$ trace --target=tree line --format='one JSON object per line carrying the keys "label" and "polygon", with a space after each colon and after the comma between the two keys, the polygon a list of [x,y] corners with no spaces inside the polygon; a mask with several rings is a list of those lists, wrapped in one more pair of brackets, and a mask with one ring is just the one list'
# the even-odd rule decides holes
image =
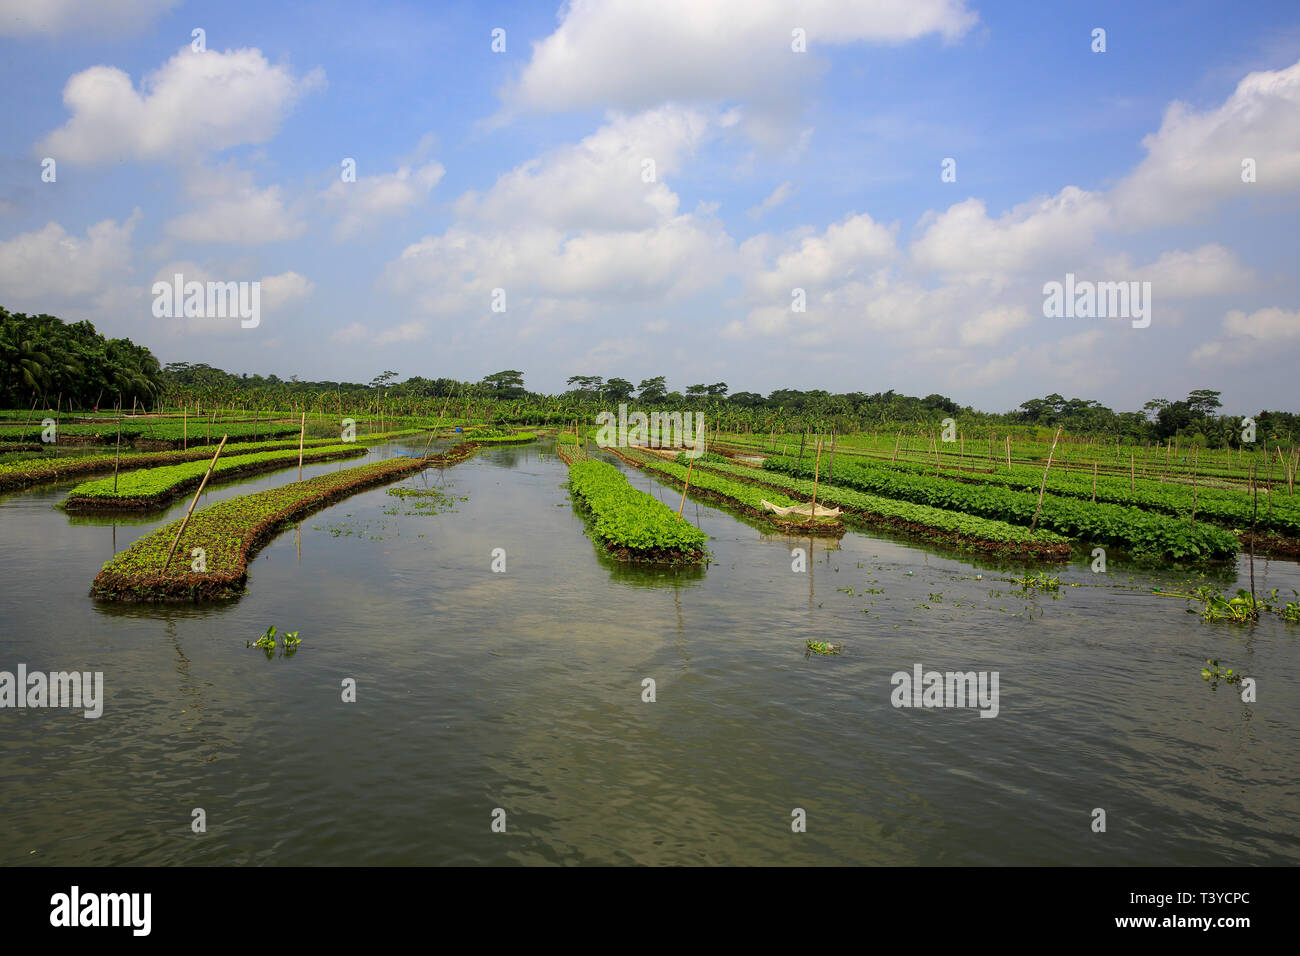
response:
{"label": "tree line", "polygon": [[[360,410],[393,415],[473,415],[502,423],[559,424],[590,420],[596,412],[635,402],[641,410],[705,410],[713,423],[728,431],[855,431],[904,427],[932,428],[944,418],[952,418],[970,435],[1007,428],[1032,433],[1063,427],[1068,433],[1136,443],[1177,439],[1204,447],[1239,447],[1245,427],[1242,417],[1221,415],[1220,391],[1196,388],[1183,399],[1153,399],[1136,411],[1116,411],[1095,401],[1052,395],[1027,400],[1014,410],[998,413],[979,411],[938,393],[919,397],[890,391],[833,393],[825,390],[777,389],[765,395],[750,391],[731,392],[727,382],[691,384],[680,390],[670,388],[665,375],[644,378],[637,385],[624,378],[578,373],[567,378],[567,389],[556,396],[527,390],[522,371],[508,368],[473,381],[445,377],[401,376],[387,369],[365,383],[230,373],[203,363],[175,362],[162,367],[150,351],[125,339],[106,339],[87,321],[67,323],[47,314],[32,316],[0,310],[0,401],[12,410],[36,403],[82,409],[121,406],[229,408],[337,413]],[[1263,439],[1292,442],[1300,438],[1300,415],[1266,409],[1253,417]]]}

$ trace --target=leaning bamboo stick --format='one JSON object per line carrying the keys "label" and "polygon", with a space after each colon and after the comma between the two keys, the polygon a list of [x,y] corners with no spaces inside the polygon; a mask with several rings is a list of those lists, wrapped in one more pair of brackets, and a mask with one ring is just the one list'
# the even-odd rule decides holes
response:
{"label": "leaning bamboo stick", "polygon": [[299,470],[298,481],[302,482],[303,456],[305,434],[305,413],[303,411],[300,430],[300,443]]}
{"label": "leaning bamboo stick", "polygon": [[226,441],[226,437],[224,435],[212,460],[182,522],[161,573],[165,575],[184,530],[202,492],[203,491]]}
{"label": "leaning bamboo stick", "polygon": [[1054,439],[1049,455],[1048,461],[1044,471],[1035,513],[1031,527],[1031,533],[1035,531],[1045,491],[1046,480],[1049,472],[1056,447],[1062,428],[1058,425],[1058,430]]}

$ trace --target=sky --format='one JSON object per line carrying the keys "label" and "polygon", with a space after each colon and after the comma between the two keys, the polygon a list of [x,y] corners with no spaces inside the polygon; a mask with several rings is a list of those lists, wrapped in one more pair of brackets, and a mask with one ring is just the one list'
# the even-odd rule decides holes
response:
{"label": "sky", "polygon": [[[230,371],[367,382],[381,372],[466,379],[519,368],[531,390],[559,392],[573,374],[667,379],[670,389],[725,381],[733,392],[788,388],[942,395],[993,412],[1054,392],[1126,410],[1201,388],[1221,389],[1226,413],[1297,408],[1300,318],[1300,3],[1207,0],[1073,3],[1009,0],[575,0],[565,3],[209,3],[180,0],[0,0],[0,307],[82,320],[151,348],[161,361],[204,362]],[[234,317],[158,315],[155,284],[181,273],[187,282],[260,282],[257,326]],[[1045,315],[1046,289],[1068,280],[1150,290],[1147,316]]]}

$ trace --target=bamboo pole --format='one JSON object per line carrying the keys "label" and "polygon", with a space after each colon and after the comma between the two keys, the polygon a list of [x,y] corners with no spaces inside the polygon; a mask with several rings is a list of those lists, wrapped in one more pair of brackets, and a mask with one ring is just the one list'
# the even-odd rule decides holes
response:
{"label": "bamboo pole", "polygon": [[1046,480],[1051,466],[1057,442],[1061,432],[1061,427],[1058,425],[1058,430],[1054,438],[1052,446],[1049,452],[1049,458],[1044,471],[1035,513],[1031,527],[1031,533],[1035,531],[1045,491]]}
{"label": "bamboo pole", "polygon": [[1131,470],[1130,479],[1130,489],[1132,493],[1135,489],[1135,459],[1134,452],[1130,451],[1130,466]]}
{"label": "bamboo pole", "polygon": [[891,458],[891,465],[896,461],[899,449],[899,445],[901,441],[902,429],[900,428],[897,436],[893,455]]}
{"label": "bamboo pole", "polygon": [[820,457],[823,443],[819,440],[817,448],[817,453],[815,466],[814,485],[812,497],[811,516],[815,522],[816,501],[818,482]]}
{"label": "bamboo pole", "polygon": [[1198,496],[1197,475],[1198,455],[1194,454],[1194,458],[1192,466],[1192,481],[1194,493],[1193,504],[1190,519],[1190,527],[1194,530]]}
{"label": "bamboo pole", "polygon": [[1007,467],[1008,471],[1010,471],[1012,466],[1011,464],[1010,441],[1010,435],[1008,434],[1005,438],[1005,448]]}
{"label": "bamboo pole", "polygon": [[305,410],[302,414],[300,433],[300,443],[299,470],[298,481],[302,482],[303,455],[305,432]]}
{"label": "bamboo pole", "polygon": [[226,441],[227,436],[223,436],[218,448],[190,505],[179,529],[161,573],[165,574],[168,568],[184,530],[202,492],[203,491]]}
{"label": "bamboo pole", "polygon": [[122,415],[120,405],[117,426],[116,451],[115,456],[114,479],[114,492],[116,495],[118,482],[118,475],[120,459],[120,435]]}
{"label": "bamboo pole", "polygon": [[1252,608],[1254,608],[1255,600],[1254,558],[1255,540],[1255,533],[1257,516],[1258,492],[1255,480],[1255,465],[1252,461],[1250,468],[1252,488],[1254,487],[1251,531],[1249,553],[1250,582],[1251,586]]}
{"label": "bamboo pole", "polygon": [[693,467],[694,457],[688,459],[688,472],[683,487],[682,497],[677,516],[681,519],[687,492],[689,488],[690,479]]}
{"label": "bamboo pole", "polygon": [[1095,460],[1094,462],[1092,492],[1092,502],[1095,503],[1096,501],[1097,473],[1097,462]]}
{"label": "bamboo pole", "polygon": [[183,405],[183,450],[187,450],[187,410]]}

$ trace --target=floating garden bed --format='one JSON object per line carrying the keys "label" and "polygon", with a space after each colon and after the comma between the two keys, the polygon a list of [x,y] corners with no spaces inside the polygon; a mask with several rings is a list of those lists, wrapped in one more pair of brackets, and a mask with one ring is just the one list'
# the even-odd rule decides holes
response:
{"label": "floating garden bed", "polygon": [[[0,493],[43,483],[112,472],[116,458],[114,454],[55,458],[44,458],[0,464]],[[123,472],[140,468],[164,466],[200,460],[210,460],[215,449],[211,446],[180,451],[122,454],[118,469]],[[223,455],[241,454],[299,448],[298,439],[269,442],[254,442],[226,445]],[[409,429],[395,432],[368,435],[357,439],[357,444],[364,444],[417,434],[419,430]],[[308,439],[303,448],[312,448],[339,443],[336,439]]]}
{"label": "floating garden bed", "polygon": [[[116,484],[112,478],[103,478],[81,484],[72,489],[62,506],[70,512],[141,511],[164,506],[200,484],[211,463],[210,456],[205,459],[169,466],[140,469],[118,477]],[[212,470],[211,485],[262,472],[293,467],[299,460],[298,448],[219,458]],[[367,449],[353,442],[305,450],[302,459],[304,464],[363,455]]]}
{"label": "floating garden bed", "polygon": [[[843,509],[851,518],[868,525],[883,526],[910,536],[959,548],[1003,555],[1019,555],[1066,561],[1073,552],[1069,540],[1051,531],[1033,531],[1004,522],[868,494],[849,488],[818,483],[817,501]],[[697,467],[726,474],[736,480],[766,487],[779,488],[798,500],[812,500],[813,482],[807,479],[715,461]]]}
{"label": "floating garden bed", "polygon": [[[753,485],[704,469],[690,469],[688,495],[725,506],[790,534],[841,536],[845,531],[844,523],[839,518],[798,520],[779,516],[763,507],[763,501],[782,507],[793,507],[797,502],[776,491],[760,491]],[[672,486],[679,488],[686,486],[688,467],[657,455],[632,448],[626,450],[609,448],[618,457],[638,468],[652,472]]]}
{"label": "floating garden bed", "polygon": [[[1190,522],[1162,514],[1149,514],[1135,507],[1089,502],[1047,494],[1038,513],[1039,527],[1090,545],[1114,546],[1137,556],[1182,560],[1225,559],[1238,552],[1238,539],[1227,531],[1204,523],[1191,527]],[[1025,526],[1032,525],[1037,508],[1037,494],[989,486],[976,486],[931,475],[909,474],[885,468],[863,467],[856,464],[835,470],[834,484],[880,496]],[[802,478],[812,478],[812,468],[792,458],[774,457],[766,459],[763,469]]]}
{"label": "floating garden bed", "polygon": [[[145,536],[107,562],[92,583],[91,598],[108,601],[212,600],[237,596],[246,586],[248,561],[280,528],[326,506],[365,489],[394,480],[432,465],[447,465],[463,460],[474,451],[473,443],[463,443],[440,455],[427,458],[392,458],[217,503],[193,513],[170,561],[166,562],[182,522],[173,521]],[[193,571],[192,549],[202,549],[206,571]]]}
{"label": "floating garden bed", "polygon": [[570,464],[569,485],[574,497],[591,518],[593,535],[605,550],[619,560],[667,564],[700,564],[707,558],[706,544],[709,537],[651,495],[633,488],[619,469],[605,462],[585,458]]}

